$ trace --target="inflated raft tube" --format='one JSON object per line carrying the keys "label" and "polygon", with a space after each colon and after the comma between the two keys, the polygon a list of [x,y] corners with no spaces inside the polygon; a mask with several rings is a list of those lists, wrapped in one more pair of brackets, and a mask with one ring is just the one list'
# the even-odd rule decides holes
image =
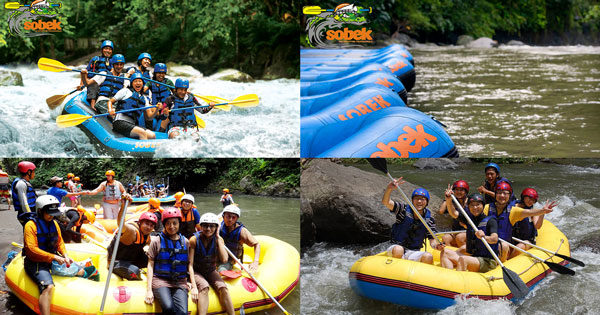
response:
{"label": "inflated raft tube", "polygon": [[[326,94],[311,96],[301,97],[301,110],[300,115],[303,117],[316,114],[329,107],[343,103],[348,105],[339,108],[348,110],[355,109],[358,104],[363,104],[368,100],[376,101],[381,97],[390,104],[402,102],[403,107],[405,103],[402,97],[390,89],[378,84],[367,83],[350,87],[345,89]],[[364,110],[366,107],[358,107]]]}
{"label": "inflated raft tube", "polygon": [[[495,269],[485,273],[473,272],[463,272],[444,268],[439,265],[440,251],[431,249],[428,243],[426,250],[432,253],[434,258],[434,265],[389,257],[385,252],[372,256],[364,257],[355,262],[349,273],[349,280],[351,288],[358,294],[368,298],[421,309],[443,309],[454,305],[457,297],[476,298],[487,300],[507,299],[517,302],[503,280],[502,268],[499,266]],[[543,263],[538,262],[527,255],[521,254],[503,263],[506,268],[516,273],[530,289],[534,287],[552,271]],[[563,233],[550,222],[545,219],[542,226],[538,232],[537,245],[566,256],[570,256],[569,242]],[[533,248],[527,251],[538,257],[545,259],[549,257],[547,253],[537,249]],[[567,265],[568,261],[553,255],[548,261],[562,265]],[[447,246],[445,250],[454,250]]]}
{"label": "inflated raft tube", "polygon": [[301,49],[301,58],[314,58],[318,57],[335,58],[345,57],[348,58],[373,57],[380,57],[390,55],[397,54],[405,58],[414,66],[414,59],[411,53],[407,49],[400,45],[392,45],[387,47],[379,49]]}
{"label": "inflated raft tube", "polygon": [[[171,195],[164,197],[160,198],[156,198],[161,202],[161,204],[175,203],[175,195]],[[148,200],[152,197],[136,197],[132,198],[132,200],[133,203],[145,203],[150,201]]]}
{"label": "inflated raft tube", "polygon": [[365,73],[355,76],[336,79],[328,81],[306,82],[301,82],[301,96],[309,96],[325,94],[355,86],[368,83],[377,84],[388,88],[399,95],[404,96],[403,101],[406,102],[407,92],[403,84],[392,74],[378,71]]}
{"label": "inflated raft tube", "polygon": [[392,74],[391,70],[388,66],[377,63],[370,63],[363,66],[352,68],[346,70],[333,73],[321,73],[317,71],[301,71],[300,75],[301,79],[301,82],[306,82],[327,81],[341,78],[358,76],[364,73],[372,72],[377,71]]}
{"label": "inflated raft tube", "polygon": [[404,85],[407,91],[410,91],[413,87],[415,83],[416,75],[414,68],[405,58],[388,57],[374,60],[368,60],[349,62],[334,62],[333,60],[320,62],[321,63],[301,64],[301,73],[305,72],[308,74],[316,73],[317,74],[327,74],[336,73],[339,77],[341,72],[347,71],[349,69],[354,69],[358,70],[366,64],[373,63],[378,63],[387,67]]}
{"label": "inflated raft tube", "polygon": [[458,153],[454,144],[440,123],[429,116],[415,109],[404,107],[391,106],[366,114],[362,114],[358,111],[346,120],[321,126],[314,124],[304,126],[301,122],[301,158],[329,158],[333,157],[344,158],[369,158],[384,157],[388,158],[409,157],[457,157]]}
{"label": "inflated raft tube", "polygon": [[[142,140],[126,137],[112,130],[112,123],[105,117],[91,118],[78,125],[91,139],[97,140],[101,144],[100,149],[108,149],[114,151],[142,153],[154,153],[159,146],[169,140],[167,134],[162,132],[155,132],[157,139],[147,140]],[[64,112],[71,114],[89,115],[90,116],[97,114],[86,101],[86,92],[83,91],[68,101],[64,107]]]}

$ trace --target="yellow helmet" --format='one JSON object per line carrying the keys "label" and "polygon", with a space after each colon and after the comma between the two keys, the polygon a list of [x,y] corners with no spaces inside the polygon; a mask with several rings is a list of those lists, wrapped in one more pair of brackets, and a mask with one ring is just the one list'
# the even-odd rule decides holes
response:
{"label": "yellow helmet", "polygon": [[112,170],[107,170],[105,174],[105,176],[109,176],[109,175],[114,177],[115,176],[115,172]]}
{"label": "yellow helmet", "polygon": [[95,214],[93,212],[86,210],[84,213],[89,223],[90,224],[94,224],[95,220]]}
{"label": "yellow helmet", "polygon": [[174,195],[174,199],[175,198],[177,202],[180,202],[182,197],[185,195],[183,192],[178,192]]}
{"label": "yellow helmet", "polygon": [[68,173],[67,176],[68,179],[70,179],[74,177],[75,175],[72,173]]}
{"label": "yellow helmet", "polygon": [[72,179],[75,181],[80,181],[80,178],[76,176]]}
{"label": "yellow helmet", "polygon": [[161,203],[159,199],[155,198],[151,198],[149,199],[149,203],[152,207],[156,208],[159,208]]}
{"label": "yellow helmet", "polygon": [[227,188],[223,188],[223,192],[228,193],[229,193],[229,189]]}

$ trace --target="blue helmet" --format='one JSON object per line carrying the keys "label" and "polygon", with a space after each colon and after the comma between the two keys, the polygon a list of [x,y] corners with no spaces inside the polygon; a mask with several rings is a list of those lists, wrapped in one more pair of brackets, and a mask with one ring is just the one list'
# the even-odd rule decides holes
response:
{"label": "blue helmet", "polygon": [[144,184],[143,186],[144,188],[148,188],[148,185]]}
{"label": "blue helmet", "polygon": [[500,167],[495,163],[489,163],[486,165],[484,170],[487,171],[488,167],[489,169],[490,167],[495,169],[497,174],[501,173],[500,172]]}
{"label": "blue helmet", "polygon": [[141,79],[144,80],[144,78],[142,74],[138,72],[136,72],[131,75],[130,80],[132,82],[137,79]]}
{"label": "blue helmet", "polygon": [[427,190],[423,188],[418,188],[413,191],[411,198],[413,198],[416,196],[422,196],[426,198],[429,203],[430,197],[430,196]]}
{"label": "blue helmet", "polygon": [[104,40],[101,44],[101,49],[103,49],[105,47],[111,47],[109,48],[114,49],[114,45],[112,41],[110,40]]}
{"label": "blue helmet", "polygon": [[132,187],[133,185],[134,184],[130,183],[129,182],[128,187]]}
{"label": "blue helmet", "polygon": [[152,61],[152,58],[150,54],[144,52],[139,55],[137,60],[139,61],[145,58],[151,59],[149,60]]}
{"label": "blue helmet", "polygon": [[175,88],[189,88],[189,81],[186,79],[182,79],[178,78],[175,83]]}
{"label": "blue helmet", "polygon": [[116,54],[110,59],[111,64],[120,63],[125,63],[125,57],[121,54]]}
{"label": "blue helmet", "polygon": [[157,63],[154,68],[154,73],[166,73],[167,71],[167,66],[163,63]]}

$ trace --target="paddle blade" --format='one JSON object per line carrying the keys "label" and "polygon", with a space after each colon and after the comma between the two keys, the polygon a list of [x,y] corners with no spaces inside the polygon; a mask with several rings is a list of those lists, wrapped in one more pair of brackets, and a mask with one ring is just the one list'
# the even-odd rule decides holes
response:
{"label": "paddle blade", "polygon": [[562,274],[574,275],[575,273],[575,271],[568,268],[557,263],[556,263],[545,261],[544,263],[551,269],[554,271],[559,273]]}
{"label": "paddle blade", "polygon": [[48,105],[50,109],[54,109],[60,105],[69,94],[64,94],[66,95],[55,95],[50,97],[46,99],[47,105]]}
{"label": "paddle blade", "polygon": [[259,105],[259,100],[257,95],[255,94],[249,94],[238,97],[229,103],[237,107],[255,107]]}
{"label": "paddle blade", "polygon": [[220,275],[224,276],[230,279],[235,279],[241,277],[242,273],[241,270],[222,270],[220,273]]}
{"label": "paddle blade", "polygon": [[387,174],[388,172],[387,167],[387,163],[385,159],[386,158],[367,158],[368,162],[376,169],[382,172]]}
{"label": "paddle blade", "polygon": [[557,256],[568,261],[576,264],[583,267],[585,266],[585,263],[576,259],[572,257],[571,257],[556,253],[556,257]]}
{"label": "paddle blade", "polygon": [[222,103],[226,103],[230,102],[230,100],[216,96],[206,96],[194,94],[194,96],[198,97],[199,98],[208,103],[209,102]]}
{"label": "paddle blade", "polygon": [[74,126],[78,125],[91,118],[93,116],[89,116],[77,114],[67,114],[65,115],[61,115],[56,118],[56,122],[58,127],[61,128],[65,128]]}
{"label": "paddle blade", "polygon": [[59,61],[47,58],[40,58],[38,61],[38,65],[39,69],[46,71],[57,72],[61,72],[67,70],[71,70],[71,68],[67,67]]}
{"label": "paddle blade", "polygon": [[18,9],[21,7],[21,6],[22,5],[17,2],[8,2],[6,3],[5,4],[5,9],[13,10]]}
{"label": "paddle blade", "polygon": [[206,125],[205,121],[201,119],[197,113],[195,115],[198,128],[201,128],[202,129],[206,127]]}
{"label": "paddle blade", "polygon": [[321,13],[327,11],[324,9],[322,9],[318,6],[304,6],[303,9],[303,14],[306,14],[317,15]]}
{"label": "paddle blade", "polygon": [[503,279],[505,283],[513,295],[515,299],[520,299],[525,297],[530,290],[520,277],[514,272],[505,267],[502,267],[503,273]]}

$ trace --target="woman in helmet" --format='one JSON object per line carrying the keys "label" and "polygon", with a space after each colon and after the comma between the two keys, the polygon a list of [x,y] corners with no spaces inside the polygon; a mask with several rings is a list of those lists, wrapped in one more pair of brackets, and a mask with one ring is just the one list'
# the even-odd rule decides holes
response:
{"label": "woman in helmet", "polygon": [[17,167],[21,177],[15,178],[11,185],[11,191],[14,209],[18,213],[17,217],[22,225],[24,226],[30,213],[34,212],[37,196],[37,195],[30,181],[34,179],[36,166],[32,162],[26,161],[19,162]]}
{"label": "woman in helmet", "polygon": [[[439,212],[441,214],[448,212],[453,219],[452,231],[466,230],[466,225],[461,224],[457,218],[462,215],[454,206],[451,195],[454,194],[456,198],[464,209],[467,211],[467,196],[469,192],[469,186],[467,182],[463,180],[457,180],[452,186],[448,185],[445,194],[445,201],[441,204]],[[466,236],[465,232],[453,233],[444,234],[442,238],[445,245],[449,246],[460,247],[464,244]]]}
{"label": "woman in helmet", "polygon": [[[108,40],[104,40],[101,44],[101,55],[93,57],[87,65],[86,69],[82,70],[82,74],[80,84],[76,89],[81,90],[85,85],[87,88],[87,99],[88,103],[93,104],[98,97],[99,87],[98,83],[96,79],[92,80],[85,80],[94,77],[94,75],[87,72],[93,72],[97,73],[104,72],[109,72],[112,66],[111,65],[110,60],[113,53],[114,45],[112,41]],[[85,70],[85,77],[83,74]]]}
{"label": "woman in helmet", "polygon": [[223,188],[223,194],[220,199],[221,204],[222,202],[223,208],[227,207],[227,206],[235,203],[230,192],[228,188]]}
{"label": "woman in helmet", "polygon": [[147,291],[145,303],[152,304],[156,298],[160,304],[164,314],[169,314],[188,315],[188,289],[187,280],[189,276],[192,284],[194,280],[189,274],[189,250],[190,244],[187,238],[178,232],[180,223],[182,218],[180,210],[176,208],[167,208],[163,213],[162,219],[164,230],[159,236],[152,239],[147,252],[148,259],[147,274]]}
{"label": "woman in helmet", "polygon": [[[172,110],[182,108],[187,108],[201,105],[197,99],[190,93],[188,93],[189,83],[188,79],[182,79],[178,78],[175,83],[175,93],[169,96],[165,99],[164,106],[161,110],[161,114],[159,118],[162,122],[159,130],[162,132],[168,131],[169,138],[173,138],[178,136],[188,130],[189,126],[191,132],[198,129],[194,109],[180,110],[171,113]],[[200,110],[202,114],[206,114],[214,107],[214,103],[212,101],[209,106],[205,107]]]}
{"label": "woman in helmet", "polygon": [[[143,76],[139,73],[134,73],[130,78],[130,86],[122,89],[113,96],[108,102],[108,111],[113,118],[113,130],[131,138],[136,137],[143,140],[156,138],[155,133],[150,130],[145,128],[145,119],[142,110],[116,114],[116,111],[147,107],[150,106],[148,98],[144,95],[142,90],[144,85]],[[145,110],[146,117],[154,117],[157,111],[153,108]]]}
{"label": "woman in helmet", "polygon": [[[393,189],[404,182],[401,177],[389,183],[383,197],[382,202],[396,217],[396,221],[392,227],[392,231],[391,240],[392,244],[388,249],[388,255],[396,258],[400,258],[432,264],[433,262],[433,257],[430,253],[423,251],[419,251],[423,245],[425,238],[429,238],[431,247],[441,249],[444,247],[433,236],[429,234],[426,228],[413,212],[410,205],[391,200],[390,196]],[[412,196],[412,203],[421,216],[432,230],[436,233],[435,220],[431,215],[431,211],[427,207],[430,197],[428,191],[422,188],[418,188],[413,191]]]}
{"label": "woman in helmet", "polygon": [[[150,54],[145,52],[139,55],[137,59],[137,69],[136,67],[132,67],[128,69],[127,70],[128,75],[131,76],[135,73],[139,73],[145,78],[150,79],[151,77],[150,71],[151,67],[152,58]],[[144,79],[144,85],[146,81]],[[147,95],[147,93],[144,94]]]}
{"label": "woman in helmet", "polygon": [[[511,181],[506,178],[500,176],[500,168],[497,164],[492,162],[487,164],[484,169],[485,175],[485,180],[484,185],[478,187],[478,192],[484,196],[486,205],[495,201],[495,188],[498,182],[506,182],[512,185]],[[514,196],[511,192],[510,201],[514,201]]]}
{"label": "woman in helmet", "polygon": [[226,284],[216,270],[217,262],[222,262],[227,260],[228,255],[225,249],[224,241],[217,232],[219,221],[217,215],[210,213],[204,213],[200,220],[200,231],[194,233],[190,240],[189,258],[190,272],[193,272],[191,294],[192,300],[196,302],[198,307],[198,314],[206,314],[208,309],[209,304],[208,293],[210,285],[218,295],[219,299],[227,314],[231,315],[235,314],[233,304],[227,288]]}
{"label": "woman in helmet", "polygon": [[[534,244],[536,243],[537,231],[542,227],[545,214],[541,214],[536,216],[525,218],[515,223],[512,232],[512,236],[530,243]],[[514,207],[519,207],[525,209],[533,209],[534,204],[538,201],[538,194],[536,190],[532,188],[525,188],[522,192],[519,200],[516,201]],[[512,243],[521,248],[527,250],[531,248],[531,246],[513,240]],[[511,258],[518,255],[521,252],[513,251]]]}
{"label": "woman in helmet", "polygon": [[200,215],[197,208],[194,204],[195,200],[191,194],[185,194],[181,199],[181,206],[182,220],[180,228],[180,232],[187,238],[189,239],[195,232],[199,230],[200,226]]}
{"label": "woman in helmet", "polygon": [[102,207],[104,212],[104,219],[115,219],[118,213],[121,206],[121,199],[123,195],[126,195],[126,191],[123,185],[119,181],[115,180],[115,172],[112,170],[105,171],[106,181],[102,182],[97,188],[91,191],[84,193],[90,195],[95,195],[100,192],[104,192]]}

